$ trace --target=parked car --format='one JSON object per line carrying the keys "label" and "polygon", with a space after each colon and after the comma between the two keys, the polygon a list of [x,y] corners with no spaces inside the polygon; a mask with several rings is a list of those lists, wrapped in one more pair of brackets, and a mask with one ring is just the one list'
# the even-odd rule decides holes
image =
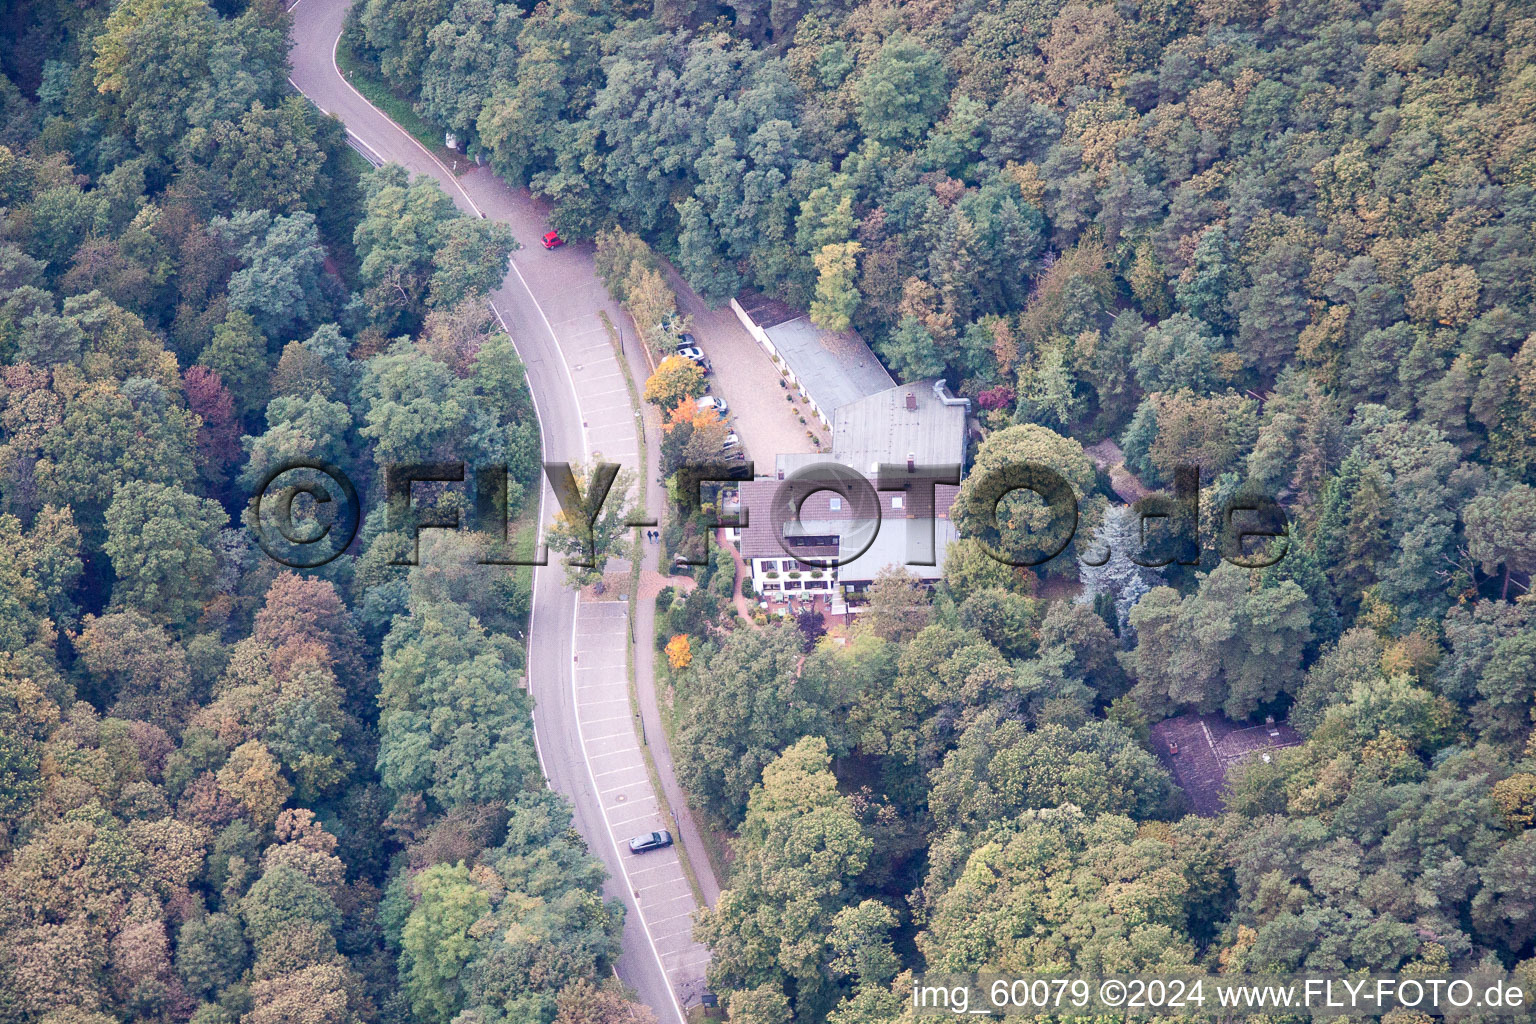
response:
{"label": "parked car", "polygon": [[679,346],[677,350],[677,354],[702,365],[705,361],[705,356],[701,349],[695,346]]}
{"label": "parked car", "polygon": [[706,395],[697,401],[697,407],[701,409],[712,409],[723,419],[729,413],[729,407],[726,401],[713,395]]}
{"label": "parked car", "polygon": [[673,838],[668,830],[658,830],[643,835],[637,836],[629,840],[629,847],[632,853],[641,853],[664,848],[673,844]]}
{"label": "parked car", "polygon": [[721,445],[721,452],[730,452],[734,450],[739,449],[741,444],[739,436],[736,432],[730,431],[725,437]]}
{"label": "parked car", "polygon": [[677,349],[680,353],[685,348],[697,347],[697,343],[695,338],[691,333],[683,332],[678,335]]}
{"label": "parked car", "polygon": [[543,235],[541,240],[544,248],[547,250],[552,250],[566,243],[555,230],[551,230]]}

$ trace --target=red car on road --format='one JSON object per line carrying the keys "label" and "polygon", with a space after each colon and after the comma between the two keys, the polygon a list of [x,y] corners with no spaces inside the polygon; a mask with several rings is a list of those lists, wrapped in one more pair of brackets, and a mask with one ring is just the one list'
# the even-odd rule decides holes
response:
{"label": "red car on road", "polygon": [[543,235],[541,239],[544,249],[551,250],[565,244],[565,240],[560,237],[556,231],[551,230]]}

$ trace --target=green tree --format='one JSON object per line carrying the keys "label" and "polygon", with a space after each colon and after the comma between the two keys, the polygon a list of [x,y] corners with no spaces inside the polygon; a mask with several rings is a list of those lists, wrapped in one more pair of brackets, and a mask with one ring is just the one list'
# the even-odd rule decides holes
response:
{"label": "green tree", "polygon": [[51,388],[23,386],[8,396],[8,406],[19,411],[29,402],[44,401],[57,410],[30,430],[10,434],[11,457],[31,461],[37,487],[35,499],[38,503],[72,507],[84,533],[99,537],[101,518],[109,501],[122,484],[131,480],[181,488],[196,476],[196,421],[153,381],[127,392],[110,382],[86,383],[72,367],[55,369]]}
{"label": "green tree", "polygon": [[909,640],[928,625],[931,617],[930,600],[918,580],[905,570],[896,566],[889,566],[878,573],[868,592],[868,603],[856,622],[859,628],[885,640],[899,643]]}
{"label": "green tree", "polygon": [[890,907],[877,900],[867,899],[858,904],[845,907],[834,917],[830,942],[838,955],[831,966],[841,973],[853,976],[859,988],[888,986],[899,968],[900,962],[893,949],[889,933],[897,925],[897,915]]}
{"label": "green tree", "polygon": [[379,680],[379,771],[382,784],[398,798],[419,794],[443,808],[495,800],[509,801],[540,779],[529,720],[529,700],[520,680],[521,654],[508,638],[490,633],[464,609],[454,604],[415,600],[410,615],[398,618],[384,641]]}
{"label": "green tree", "polygon": [[920,140],[944,105],[945,74],[941,58],[910,36],[898,35],[887,40],[876,57],[857,79],[855,85],[859,123],[865,135],[880,142],[893,143],[911,143]]}
{"label": "green tree", "polygon": [[[1232,255],[1224,226],[1217,224],[1201,233],[1193,254],[1193,262],[1186,280],[1181,278],[1176,291],[1176,301],[1182,311],[1221,332],[1230,333],[1233,323],[1228,307],[1233,287]],[[1187,386],[1194,386],[1188,382],[1182,382]]]}
{"label": "green tree", "polygon": [[214,155],[207,169],[233,208],[248,210],[267,210],[280,215],[291,215],[318,204],[322,167],[328,156],[317,136],[310,107],[301,96],[295,95],[270,108],[258,100],[236,120],[214,122],[207,132],[208,147]]}
{"label": "green tree", "polygon": [[429,35],[434,28],[447,19],[453,6],[440,0],[415,0],[404,4],[367,2],[360,8],[358,22],[369,48],[376,53],[380,72],[392,87],[412,95],[420,89],[424,70],[430,53]]}
{"label": "green tree", "polygon": [[594,260],[595,269],[610,294],[622,303],[628,301],[627,284],[636,266],[655,271],[659,269],[659,262],[650,248],[640,236],[626,231],[621,227],[615,226],[598,232],[595,239],[596,249]]}
{"label": "green tree", "polygon": [[[1053,517],[1045,500],[1037,492],[1014,485],[1012,489],[999,491],[1010,480],[1005,474],[1015,466],[1039,466],[1057,475],[1069,488],[1077,506],[1075,544],[1078,554],[1085,553],[1099,527],[1106,501],[1095,493],[1095,471],[1079,443],[1035,424],[1019,424],[994,433],[979,447],[974,467],[963,482],[952,515],[962,537],[973,538],[1006,558],[1035,562],[1061,540],[1070,516]],[[1076,569],[1069,549],[1046,563],[1048,572],[1069,573]]]}
{"label": "green tree", "polygon": [[214,328],[212,338],[198,357],[198,364],[215,372],[234,397],[238,414],[242,416],[265,405],[270,368],[267,344],[251,316],[240,310],[232,310],[220,325]]}
{"label": "green tree", "polygon": [[[394,464],[462,460],[475,467],[508,461],[511,437],[498,420],[515,394],[503,388],[510,365],[494,372],[477,362],[481,372],[466,377],[458,375],[451,366],[427,354],[425,346],[399,341],[368,361],[357,394],[366,404],[358,434],[373,442],[375,463],[381,468]],[[496,346],[491,353],[507,356],[507,346]]]}
{"label": "green tree", "polygon": [[418,1018],[446,1023],[463,1007],[464,995],[459,981],[465,967],[478,950],[469,930],[492,909],[489,895],[471,879],[470,870],[464,865],[434,864],[410,880],[415,902],[401,932],[400,968],[403,990]]}
{"label": "green tree", "polygon": [[863,248],[857,241],[825,245],[812,256],[818,274],[815,297],[811,303],[810,312],[813,322],[827,330],[838,331],[848,330],[860,299],[856,285],[857,257]]}
{"label": "green tree", "polygon": [[1469,554],[1481,564],[1485,572],[1492,574],[1504,568],[1501,598],[1507,597],[1512,576],[1517,574],[1525,578],[1527,591],[1532,573],[1536,571],[1536,488],[1523,484],[1517,484],[1493,493],[1483,493],[1468,503],[1463,512]]}
{"label": "green tree", "polygon": [[1229,717],[1244,719],[1282,692],[1295,693],[1300,685],[1301,656],[1311,634],[1308,597],[1290,580],[1266,588],[1256,572],[1225,563],[1201,579],[1198,592],[1183,599],[1168,587],[1155,588],[1132,609],[1129,622],[1137,630],[1137,694],[1150,708],[1191,706],[1204,713],[1221,708]]}
{"label": "green tree", "polygon": [[1231,391],[1218,395],[1199,396],[1187,389],[1172,393],[1156,392],[1145,397],[1123,439],[1127,464],[1137,469],[1148,483],[1171,484],[1178,465],[1197,466],[1202,480],[1207,482],[1234,468],[1250,453],[1259,431],[1257,404],[1250,398]]}
{"label": "green tree", "polygon": [[265,210],[243,211],[228,219],[214,218],[209,227],[232,242],[241,266],[229,277],[228,296],[230,306],[248,313],[268,337],[274,339],[312,324],[326,308],[321,286],[325,255],[314,216],[306,211],[275,217]]}
{"label": "green tree", "polygon": [[1528,881],[1536,867],[1536,832],[1527,831],[1502,846],[1492,857],[1483,874],[1483,886],[1472,904],[1473,919],[1481,931],[1493,942],[1512,952],[1521,948],[1536,934],[1536,902],[1532,896]]}
{"label": "green tree", "polygon": [[227,525],[229,519],[217,502],[197,497],[175,487],[152,483],[128,482],[118,489],[106,513],[107,539],[102,549],[112,561],[115,578],[113,604],[135,609],[159,621],[173,625],[187,624],[200,612],[214,590],[218,568],[216,546],[219,531]]}
{"label": "green tree", "polygon": [[177,972],[191,993],[204,997],[214,996],[237,981],[245,969],[249,954],[239,918],[231,914],[216,912],[185,922],[178,931],[175,958]]}
{"label": "green tree", "polygon": [[722,893],[716,905],[701,912],[695,932],[714,952],[709,971],[712,988],[730,994],[765,986],[790,998],[796,1013],[816,1017],[829,1011],[838,992],[830,980],[829,964],[839,955],[831,943],[836,915],[856,901],[854,883],[866,867],[874,847],[845,798],[838,793],[825,740],[809,736],[793,745],[763,770],[762,784],[753,790],[735,848],[737,860],[730,888]]}
{"label": "green tree", "polygon": [[689,284],[714,307],[735,296],[743,280],[733,266],[723,258],[718,249],[716,239],[718,234],[711,225],[703,205],[697,198],[691,196],[678,207],[680,223],[678,237],[679,252],[678,267]]}
{"label": "green tree", "polygon": [[967,972],[990,970],[1026,971],[1070,964],[1108,970],[1168,969],[1196,962],[1197,948],[1185,929],[1186,913],[1196,899],[1183,849],[1162,827],[1141,826],[1117,814],[1092,818],[1071,805],[1025,812],[1015,820],[999,822],[980,836],[955,833],[953,843],[937,851],[924,888],[931,901],[926,927],[916,941],[932,970]]}
{"label": "green tree", "polygon": [[691,670],[685,686],[691,695],[679,734],[679,775],[710,811],[733,823],[746,812],[749,792],[760,782],[763,769],[791,744],[808,735],[827,735],[834,727],[835,695],[822,690],[815,675],[799,671],[803,650],[799,630],[788,624],[771,629],[734,632],[704,663]]}
{"label": "green tree", "polygon": [[978,632],[1002,653],[1012,658],[1024,658],[1035,652],[1040,636],[1041,603],[1031,598],[1009,592],[1001,587],[992,586],[966,591],[958,610],[961,626]]}
{"label": "green tree", "polygon": [[338,463],[346,461],[348,435],[352,426],[351,412],[343,405],[315,395],[305,399],[281,396],[268,403],[266,414],[268,430],[259,436],[241,439],[249,458],[240,478],[243,485],[253,489],[269,470],[284,460],[301,459]]}
{"label": "green tree", "polygon": [[95,40],[95,87],[116,101],[136,143],[147,152],[165,152],[171,149],[194,116],[202,123],[234,114],[253,89],[269,94],[276,85],[270,73],[246,82],[244,89],[231,88],[235,83],[208,80],[222,45],[234,44],[214,10],[200,0],[138,0],[115,8]]}
{"label": "green tree", "polygon": [[[437,263],[438,249],[443,245],[446,226],[460,216],[452,201],[434,180],[421,174],[412,180],[405,169],[393,163],[370,173],[364,180],[364,214],[354,233],[353,242],[360,260],[360,277],[365,287],[364,300],[376,325],[386,332],[414,328],[425,314],[429,293],[440,273],[445,300],[450,291],[460,298],[466,286],[481,279],[484,271],[476,254],[463,249],[475,233],[456,228],[456,245],[440,267]],[[499,236],[498,244],[508,242],[510,236]]]}
{"label": "green tree", "polygon": [[985,712],[962,734],[958,744],[932,776],[930,803],[937,830],[958,829],[975,835],[990,822],[1015,818],[1022,810],[1074,805],[1090,815],[1124,814],[1138,819],[1165,814],[1172,805],[1172,781],[1156,760],[1113,722],[1097,721],[1074,730],[1051,724],[1029,732],[1021,722],[1004,720]]}
{"label": "green tree", "polygon": [[1216,362],[1222,344],[1206,324],[1190,315],[1179,313],[1146,330],[1131,362],[1138,383],[1144,392],[1169,392],[1187,389],[1197,394],[1205,394],[1227,378]]}
{"label": "green tree", "polygon": [[443,225],[432,260],[433,268],[429,290],[428,304],[437,308],[453,307],[466,299],[481,299],[500,286],[510,267],[510,255],[519,247],[509,227],[501,221],[480,220],[458,217]]}
{"label": "green tree", "polygon": [[541,787],[520,795],[511,806],[504,844],[483,858],[495,875],[489,882],[505,891],[486,930],[479,929],[482,949],[462,980],[471,1006],[505,1007],[510,1014],[528,1013],[543,1019],[556,1014],[558,994],[579,979],[606,976],[618,955],[624,910],[620,901],[605,902],[599,892],[606,874],[601,863],[588,852],[584,840],[572,829],[569,803],[551,791]]}
{"label": "green tree", "polygon": [[562,504],[547,534],[550,549],[563,555],[566,583],[577,588],[601,581],[610,559],[630,557],[633,545],[628,535],[633,529],[625,524],[633,509],[634,472],[622,469],[605,481],[594,463],[584,467],[572,466],[572,475],[575,491]]}

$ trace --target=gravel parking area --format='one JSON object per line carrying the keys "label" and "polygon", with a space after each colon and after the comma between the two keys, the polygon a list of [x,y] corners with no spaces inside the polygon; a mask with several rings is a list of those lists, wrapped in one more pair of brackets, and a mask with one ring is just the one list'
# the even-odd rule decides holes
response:
{"label": "gravel parking area", "polygon": [[831,439],[810,414],[806,424],[798,422],[805,408],[785,400],[790,391],[780,386],[781,376],[772,361],[742,325],[728,305],[710,311],[668,267],[669,276],[685,313],[692,318],[692,332],[714,368],[710,378],[712,392],[729,402],[731,427],[739,434],[759,474],[771,475],[776,455],[818,451],[806,432],[811,429],[826,447]]}

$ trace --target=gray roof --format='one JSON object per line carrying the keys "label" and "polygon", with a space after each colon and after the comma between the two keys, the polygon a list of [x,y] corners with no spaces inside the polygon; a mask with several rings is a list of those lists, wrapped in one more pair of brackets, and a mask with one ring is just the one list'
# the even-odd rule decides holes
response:
{"label": "gray roof", "polygon": [[893,387],[895,382],[865,342],[855,333],[825,331],[817,327],[805,315],[765,328],[765,332],[807,394],[824,415],[830,416],[844,406]]}
{"label": "gray roof", "polygon": [[[844,583],[872,580],[884,569],[890,566],[902,567],[909,574],[925,581],[942,578],[942,567],[948,545],[958,537],[954,523],[945,517],[935,520],[912,518],[882,521],[880,530],[868,549],[850,562],[838,568],[838,579]],[[932,522],[935,565],[906,564],[909,531],[926,530]]]}
{"label": "gray roof", "polygon": [[[936,561],[942,562],[947,543],[955,537],[955,527],[948,517],[960,488],[941,484],[933,488],[937,514],[924,506],[917,490],[877,492],[881,501],[881,525],[869,549],[838,571],[842,579],[870,578],[887,564],[905,564],[908,529],[925,529],[934,520]],[[748,524],[741,532],[741,552],[744,558],[779,558],[787,555],[774,532],[771,519],[771,502],[780,482],[762,479],[741,483],[740,500],[748,514]],[[800,508],[800,536],[841,536],[854,516],[853,504],[842,500],[838,509],[831,508],[832,492],[823,490],[808,496]],[[791,551],[798,558],[829,558],[843,554],[841,544],[827,545],[790,545]],[[940,571],[934,567],[912,566],[909,571],[924,578],[936,578]],[[892,497],[903,496],[903,510],[892,509]]]}
{"label": "gray roof", "polygon": [[836,409],[833,428],[833,450],[838,460],[871,476],[878,462],[901,464],[911,457],[920,465],[962,465],[965,457],[967,406],[944,403],[935,393],[932,381],[921,381],[888,389]]}

